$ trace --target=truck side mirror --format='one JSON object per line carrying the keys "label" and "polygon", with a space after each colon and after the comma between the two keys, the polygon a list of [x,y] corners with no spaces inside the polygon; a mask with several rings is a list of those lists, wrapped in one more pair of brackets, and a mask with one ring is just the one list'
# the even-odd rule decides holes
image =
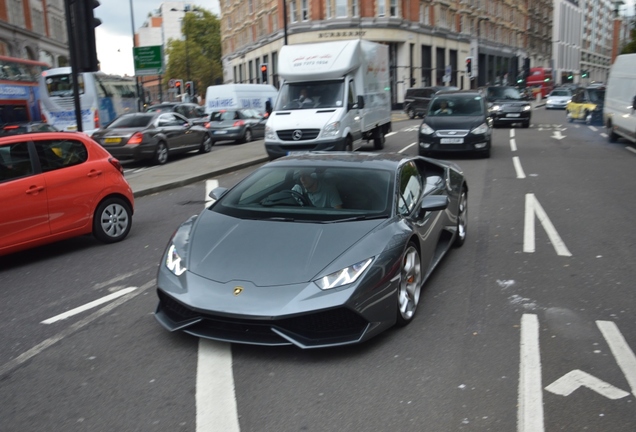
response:
{"label": "truck side mirror", "polygon": [[365,104],[364,103],[364,97],[362,95],[358,95],[357,98],[357,103],[358,109],[363,109]]}
{"label": "truck side mirror", "polygon": [[636,110],[636,96],[634,96],[632,104],[632,111]]}

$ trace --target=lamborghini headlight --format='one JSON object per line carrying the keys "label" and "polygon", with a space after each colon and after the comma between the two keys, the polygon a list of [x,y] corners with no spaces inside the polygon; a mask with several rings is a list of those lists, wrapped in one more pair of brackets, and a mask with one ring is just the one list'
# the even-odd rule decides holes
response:
{"label": "lamborghini headlight", "polygon": [[174,244],[173,243],[168,250],[165,264],[168,269],[174,274],[178,276],[182,275],[187,269],[184,261],[179,254]]}
{"label": "lamborghini headlight", "polygon": [[325,290],[338,287],[349,284],[354,283],[372,262],[374,258],[369,258],[338,271],[325,276],[315,281],[319,288]]}

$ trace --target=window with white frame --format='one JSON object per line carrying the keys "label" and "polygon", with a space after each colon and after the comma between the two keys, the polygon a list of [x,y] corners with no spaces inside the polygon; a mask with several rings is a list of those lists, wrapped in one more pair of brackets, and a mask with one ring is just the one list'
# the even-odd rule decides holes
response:
{"label": "window with white frame", "polygon": [[253,5],[253,0],[248,0],[248,14],[252,14],[254,10]]}
{"label": "window with white frame", "polygon": [[9,0],[9,11],[10,23],[22,28],[25,28],[25,20],[24,13],[23,4],[22,0]]}
{"label": "window with white frame", "polygon": [[393,17],[398,17],[398,0],[390,0],[390,16]]}
{"label": "window with white frame", "polygon": [[448,7],[444,6],[440,6],[439,9],[439,19],[437,23],[437,25],[441,28],[448,28]]}
{"label": "window with white frame", "polygon": [[289,3],[290,9],[290,22],[295,24],[298,20],[298,14],[296,2],[297,1],[293,0]]}
{"label": "window with white frame", "polygon": [[309,11],[308,0],[302,0],[302,21],[308,21],[309,19]]}
{"label": "window with white frame", "polygon": [[377,9],[379,18],[380,17],[384,17],[386,14],[386,0],[377,0],[378,2],[378,7]]}
{"label": "window with white frame", "polygon": [[359,15],[358,4],[358,0],[351,0],[351,16],[354,17],[358,17]]}
{"label": "window with white frame", "polygon": [[338,18],[347,17],[347,0],[336,0],[336,17]]}
{"label": "window with white frame", "polygon": [[[272,32],[274,32],[278,31],[279,27],[278,19],[278,15],[275,10],[274,12],[273,10],[272,17]],[[263,17],[266,18],[266,17],[267,16]]]}
{"label": "window with white frame", "polygon": [[424,1],[420,3],[420,23],[424,24],[425,25],[430,25],[430,4],[428,1]]}
{"label": "window with white frame", "polygon": [[36,33],[41,35],[45,35],[44,20],[44,16],[43,11],[39,9],[34,8],[31,10],[32,20],[32,30]]}
{"label": "window with white frame", "polygon": [[326,14],[325,18],[328,19],[332,18],[333,17],[333,13],[332,0],[326,0]]}

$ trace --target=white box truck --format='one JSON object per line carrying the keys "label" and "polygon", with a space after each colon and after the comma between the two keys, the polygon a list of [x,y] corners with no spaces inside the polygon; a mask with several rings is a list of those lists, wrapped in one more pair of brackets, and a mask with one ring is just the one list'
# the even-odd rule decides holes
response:
{"label": "white box truck", "polygon": [[636,54],[623,54],[617,56],[610,70],[604,99],[603,112],[604,124],[607,129],[607,133],[609,142],[617,142],[620,136],[636,144]]}
{"label": "white box truck", "polygon": [[278,72],[282,82],[278,99],[266,123],[265,146],[270,159],[281,157],[293,152],[322,151],[352,151],[355,144],[363,140],[373,140],[375,149],[383,149],[386,135],[391,129],[391,106],[389,82],[389,69],[388,46],[364,40],[351,40],[282,46],[279,55]]}
{"label": "white box truck", "polygon": [[205,107],[205,113],[208,114],[221,109],[254,109],[262,113],[266,112],[266,103],[268,102],[273,106],[277,97],[278,91],[274,86],[265,84],[223,84],[208,87],[206,92]]}

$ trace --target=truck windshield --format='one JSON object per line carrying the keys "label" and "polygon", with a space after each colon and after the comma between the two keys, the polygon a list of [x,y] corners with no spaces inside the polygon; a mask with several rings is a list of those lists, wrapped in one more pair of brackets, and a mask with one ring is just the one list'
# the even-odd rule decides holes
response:
{"label": "truck windshield", "polygon": [[293,83],[285,83],[281,89],[278,96],[275,111],[323,108],[340,108],[344,106],[344,83],[341,79],[337,81],[311,82]]}

